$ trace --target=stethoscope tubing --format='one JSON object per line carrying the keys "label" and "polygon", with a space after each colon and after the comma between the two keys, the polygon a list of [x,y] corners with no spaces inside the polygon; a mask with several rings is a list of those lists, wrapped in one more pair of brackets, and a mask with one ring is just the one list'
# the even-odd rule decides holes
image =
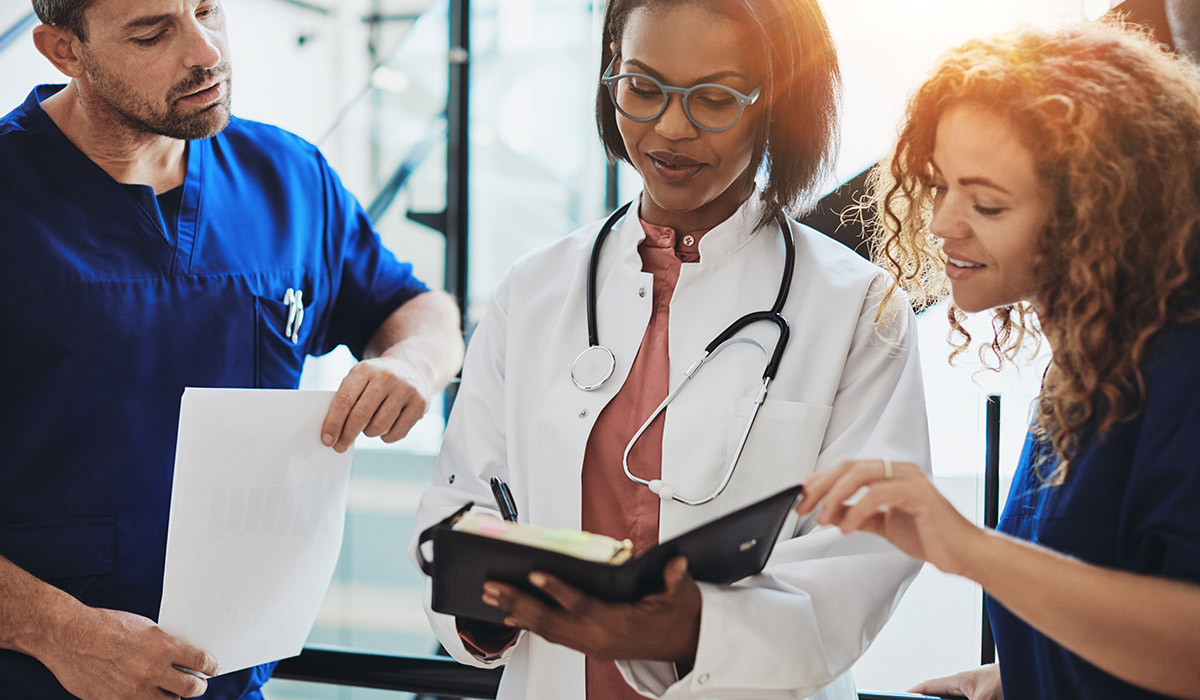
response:
{"label": "stethoscope tubing", "polygon": [[[751,312],[735,320],[707,345],[701,358],[685,371],[684,377],[636,432],[623,453],[622,466],[627,478],[650,489],[664,500],[674,500],[685,505],[698,506],[715,500],[728,486],[745,447],[759,411],[765,400],[771,382],[775,378],[790,337],[790,325],[782,314],[782,309],[790,293],[795,263],[795,243],[790,227],[784,219],[779,221],[785,244],[785,263],[776,299],[770,310]],[[771,322],[778,328],[778,338],[762,375],[763,383],[754,401],[749,421],[742,433],[738,445],[717,489],[702,499],[688,499],[680,496],[660,480],[647,480],[633,474],[628,463],[629,456],[636,442],[659,415],[663,413],[699,368],[731,344],[740,343],[753,344],[766,353],[762,345],[752,339],[735,337],[743,329],[757,322]],[[616,361],[612,351],[599,343],[597,309],[599,260],[604,241],[616,224],[629,210],[634,202],[629,202],[613,213],[602,226],[593,245],[589,261],[586,288],[586,310],[589,347],[580,354],[572,368],[572,379],[578,388],[587,391],[597,390],[611,375]],[[606,376],[586,383],[575,375],[581,361],[592,351],[600,352],[611,363]]]}
{"label": "stethoscope tubing", "polygon": [[605,240],[616,224],[631,208],[634,201],[630,201],[615,211],[606,221],[601,228],[593,245],[589,261],[586,288],[586,311],[589,348],[599,346],[597,311],[598,297],[597,279],[601,250]]}
{"label": "stethoscope tubing", "polygon": [[667,396],[635,433],[623,452],[622,465],[625,475],[633,482],[644,485],[661,498],[674,500],[688,506],[699,506],[715,500],[727,487],[743,452],[753,425],[767,394],[772,378],[764,376],[762,385],[753,403],[750,418],[740,437],[737,447],[718,487],[707,496],[699,499],[689,499],[663,489],[668,488],[661,480],[647,480],[632,473],[629,463],[629,457],[639,438],[669,405],[701,367],[730,345],[741,343],[754,345],[766,354],[765,348],[755,340],[748,338],[729,338],[712,350],[706,350],[704,355],[685,371],[683,380],[670,391]]}

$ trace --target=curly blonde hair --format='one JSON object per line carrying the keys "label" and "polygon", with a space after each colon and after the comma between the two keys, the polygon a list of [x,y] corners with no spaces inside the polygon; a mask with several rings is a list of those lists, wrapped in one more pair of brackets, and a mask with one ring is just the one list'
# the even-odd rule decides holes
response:
{"label": "curly blonde hair", "polygon": [[[872,174],[872,253],[877,262],[894,275],[889,297],[903,287],[918,307],[928,307],[950,291],[939,242],[928,230],[933,210],[932,155],[939,118],[952,106],[964,103],[994,111],[1013,125],[1034,157],[1039,178],[1053,198],[1053,211],[1032,259],[1038,314],[1025,302],[993,310],[994,339],[979,348],[980,358],[994,370],[1014,359],[1027,338],[1048,340],[1054,354],[1037,403],[1035,431],[1052,443],[1060,462],[1052,481],[1062,483],[1084,431],[1098,436],[1140,412],[1144,390],[1140,367],[1158,333],[1169,325],[1197,319],[1200,234],[1200,72],[1132,27],[1113,23],[1089,23],[1055,31],[1025,29],[987,39],[972,40],[949,52],[911,99],[894,154]],[[962,310],[950,305],[952,360],[971,345]]]}

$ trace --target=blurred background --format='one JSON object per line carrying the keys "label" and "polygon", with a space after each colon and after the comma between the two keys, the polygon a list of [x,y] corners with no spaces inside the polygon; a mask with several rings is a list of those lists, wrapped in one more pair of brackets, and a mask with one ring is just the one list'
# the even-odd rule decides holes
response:
{"label": "blurred background", "polygon": [[[592,117],[603,3],[586,0],[225,0],[234,62],[234,111],[242,117],[276,124],[318,144],[372,216],[386,244],[433,287],[445,287],[463,297],[468,334],[486,306],[492,289],[517,257],[603,215],[640,191],[632,169],[607,165]],[[437,647],[421,609],[421,577],[405,558],[417,501],[432,469],[444,425],[442,406],[435,406],[410,437],[394,446],[363,438],[356,447],[344,545],[335,578],[309,641],[394,654],[430,654]],[[1025,23],[1050,26],[1099,16],[1111,8],[1108,0],[825,0],[822,4],[836,39],[846,86],[841,157],[829,192],[877,162],[890,149],[904,101],[943,50],[965,39]],[[936,481],[966,515],[982,523],[985,399],[1000,395],[1000,503],[1005,497],[1047,356],[1031,348],[1022,366],[997,375],[969,356],[949,367],[944,308],[936,307],[920,315],[920,346],[927,389]],[[978,665],[982,601],[977,586],[926,567],[877,641],[855,669],[859,688],[899,692],[923,679]],[[5,111],[19,105],[34,84],[64,81],[33,48],[31,6],[26,0],[0,0],[0,104]],[[274,680],[266,693],[271,700],[362,700],[403,697],[387,692]],[[343,349],[307,365],[303,387],[334,389],[354,359]],[[987,319],[974,319],[980,334],[988,334]]]}

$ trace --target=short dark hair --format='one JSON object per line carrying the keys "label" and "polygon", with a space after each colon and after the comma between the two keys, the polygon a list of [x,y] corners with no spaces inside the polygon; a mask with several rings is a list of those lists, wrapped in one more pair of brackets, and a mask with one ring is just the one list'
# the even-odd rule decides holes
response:
{"label": "short dark hair", "polygon": [[[614,56],[613,45],[620,46],[629,16],[637,9],[696,3],[746,25],[757,33],[766,54],[764,95],[766,102],[759,138],[750,167],[752,174],[764,166],[767,182],[762,195],[772,220],[783,214],[794,215],[814,204],[823,180],[832,171],[837,152],[841,78],[832,37],[816,0],[611,0],[606,10],[600,67],[602,72]],[[598,85],[596,97],[596,116],[599,133],[611,159],[631,161],[618,129],[615,109],[606,87]]]}
{"label": "short dark hair", "polygon": [[41,22],[48,25],[58,26],[70,30],[82,41],[87,40],[84,18],[85,12],[96,0],[32,0],[33,9]]}

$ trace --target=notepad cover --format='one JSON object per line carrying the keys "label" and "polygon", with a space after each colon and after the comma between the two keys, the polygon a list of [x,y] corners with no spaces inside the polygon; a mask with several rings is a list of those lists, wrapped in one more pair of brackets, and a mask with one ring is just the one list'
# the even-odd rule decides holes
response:
{"label": "notepad cover", "polygon": [[763,570],[784,522],[802,490],[799,484],[661,543],[621,565],[581,560],[568,555],[451,529],[454,515],[425,530],[420,542],[432,542],[432,561],[418,548],[422,569],[432,577],[432,607],[437,612],[494,623],[503,623],[504,613],[481,602],[482,586],[488,579],[508,583],[545,599],[528,581],[528,574],[535,570],[549,573],[597,598],[612,602],[633,601],[663,589],[662,570],[675,555],[687,556],[690,572],[695,580],[714,583],[731,583]]}

